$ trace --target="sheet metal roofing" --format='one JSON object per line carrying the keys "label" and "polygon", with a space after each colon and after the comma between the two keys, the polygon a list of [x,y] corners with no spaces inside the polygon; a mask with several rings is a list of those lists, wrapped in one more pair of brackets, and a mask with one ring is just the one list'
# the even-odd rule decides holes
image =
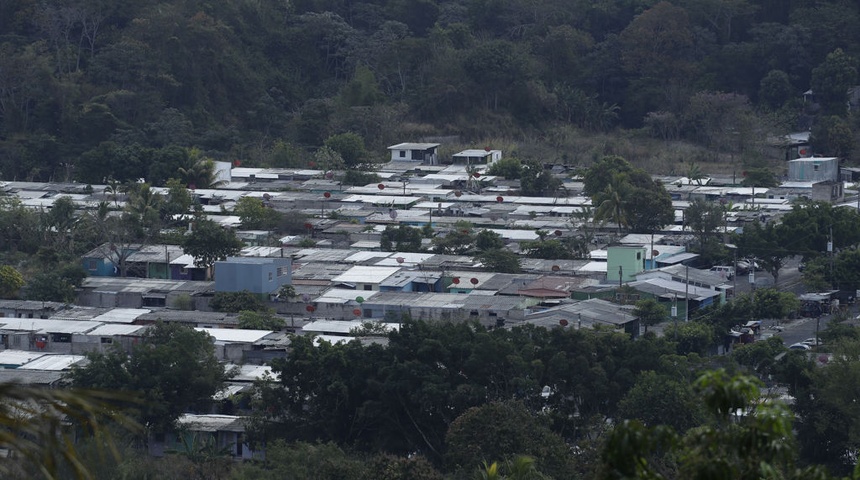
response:
{"label": "sheet metal roofing", "polygon": [[235,370],[235,375],[230,379],[231,381],[250,382],[263,378],[267,374],[273,378],[277,378],[272,372],[272,367],[265,365],[245,365],[225,364],[225,371],[230,372]]}
{"label": "sheet metal roofing", "polygon": [[677,298],[681,299],[688,298],[699,301],[721,295],[719,291],[699,287],[661,278],[650,278],[643,280],[628,283],[631,287],[660,297],[666,299]]}
{"label": "sheet metal roofing", "polygon": [[244,417],[225,415],[221,415],[209,414],[205,415],[189,414],[183,414],[177,419],[177,423],[191,431],[204,432],[231,431],[229,432],[245,432]]}
{"label": "sheet metal roofing", "polygon": [[361,297],[367,300],[373,298],[380,291],[366,291],[350,289],[333,288],[313,300],[315,303],[336,304],[346,304],[351,302],[358,305],[356,298]]}
{"label": "sheet metal roofing", "polygon": [[381,282],[398,271],[399,267],[358,266],[357,266],[354,266],[342,274],[331,280],[336,283],[367,284],[377,284]]}
{"label": "sheet metal roofing", "polygon": [[27,370],[62,371],[67,370],[72,366],[85,360],[87,357],[80,355],[54,354],[48,354],[22,365],[18,369]]}
{"label": "sheet metal roofing", "polygon": [[0,365],[10,366],[14,368],[18,367],[46,355],[45,353],[19,350],[2,350],[0,353]]}
{"label": "sheet metal roofing", "polygon": [[130,324],[137,320],[140,316],[151,312],[153,310],[147,309],[119,308],[114,308],[109,311],[95,317],[91,320],[107,323],[111,323]]}
{"label": "sheet metal roofing", "polygon": [[324,333],[340,335],[349,335],[354,329],[362,328],[365,323],[373,323],[378,325],[388,331],[398,331],[401,325],[394,323],[368,322],[367,320],[348,320],[344,321],[334,320],[318,320],[304,324],[302,331],[306,333]]}
{"label": "sheet metal roofing", "polygon": [[107,324],[98,327],[87,333],[88,336],[92,336],[139,335],[143,333],[148,327],[144,325],[134,325],[112,324]]}
{"label": "sheet metal roofing", "polygon": [[436,143],[401,143],[387,147],[388,150],[426,150],[435,148],[440,146],[442,144]]}
{"label": "sheet metal roofing", "polygon": [[274,332],[267,330],[234,329],[218,328],[195,328],[196,331],[201,331],[210,335],[219,343],[253,343]]}
{"label": "sheet metal roofing", "polygon": [[89,321],[73,321],[46,319],[4,318],[0,318],[0,330],[11,331],[23,331],[53,333],[72,334],[87,333],[103,324],[99,322]]}

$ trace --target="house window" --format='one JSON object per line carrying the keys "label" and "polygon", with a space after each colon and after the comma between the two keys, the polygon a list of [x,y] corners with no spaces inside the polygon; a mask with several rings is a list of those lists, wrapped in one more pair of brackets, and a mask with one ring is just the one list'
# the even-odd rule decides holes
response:
{"label": "house window", "polygon": [[479,312],[477,311],[470,311],[470,316],[478,316],[479,314]]}
{"label": "house window", "polygon": [[268,272],[268,281],[270,281],[270,283],[273,279],[273,274],[272,272]]}
{"label": "house window", "polygon": [[820,170],[819,169],[819,165],[818,164],[814,164],[813,166],[813,170],[816,171]]}
{"label": "house window", "polygon": [[286,272],[286,268],[284,267],[278,267],[277,270],[277,276],[280,277],[284,276]]}
{"label": "house window", "polygon": [[89,259],[88,262],[88,270],[92,271],[96,271],[98,266],[97,261],[94,259]]}
{"label": "house window", "polygon": [[372,290],[372,285],[366,284],[364,285],[363,286],[363,290],[368,291]]}
{"label": "house window", "polygon": [[112,344],[113,340],[111,337],[101,337],[100,340],[102,344]]}
{"label": "house window", "polygon": [[51,335],[51,341],[57,343],[71,343],[71,335],[69,334],[56,333]]}
{"label": "house window", "polygon": [[636,260],[641,260],[641,252],[637,252],[636,258],[638,259]]}
{"label": "house window", "polygon": [[399,157],[401,158],[405,158],[406,156],[406,151],[402,150],[400,151],[399,152]]}
{"label": "house window", "polygon": [[188,270],[187,267],[182,267],[180,270],[180,274],[182,275],[186,275],[188,274]]}

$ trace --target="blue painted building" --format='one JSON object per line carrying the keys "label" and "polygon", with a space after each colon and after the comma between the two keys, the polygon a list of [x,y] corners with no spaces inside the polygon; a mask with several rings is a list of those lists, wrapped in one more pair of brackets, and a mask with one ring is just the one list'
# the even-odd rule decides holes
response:
{"label": "blue painted building", "polygon": [[115,246],[104,244],[81,256],[82,266],[89,276],[121,276],[120,265],[121,258],[126,259],[133,253],[141,249],[140,245],[135,245]]}
{"label": "blue painted building", "polygon": [[266,295],[276,292],[280,287],[291,283],[291,258],[243,257],[230,257],[223,261],[217,261],[214,266],[215,288],[216,292],[237,292],[246,290],[261,295]]}

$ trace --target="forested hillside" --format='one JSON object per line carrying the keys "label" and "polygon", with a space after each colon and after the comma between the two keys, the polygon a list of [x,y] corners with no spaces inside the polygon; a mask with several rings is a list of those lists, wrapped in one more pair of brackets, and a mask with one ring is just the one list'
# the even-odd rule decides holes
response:
{"label": "forested hillside", "polygon": [[[167,180],[157,173],[188,165],[191,146],[210,156],[257,166],[303,166],[330,135],[348,132],[359,134],[372,154],[381,156],[386,145],[432,135],[460,135],[465,142],[487,138],[528,139],[560,148],[571,137],[628,128],[661,140],[693,142],[719,156],[730,153],[752,164],[761,156],[760,144],[766,135],[812,126],[816,152],[846,156],[852,153],[857,122],[847,106],[847,90],[857,83],[856,57],[860,57],[860,6],[849,0],[678,0],[673,3],[651,0],[370,0],[366,1],[150,0],[6,0],[0,3],[0,177],[6,179],[102,181],[144,178],[156,184]],[[803,93],[812,88],[815,104],[804,103]],[[563,156],[558,160],[576,163],[579,159]]]}

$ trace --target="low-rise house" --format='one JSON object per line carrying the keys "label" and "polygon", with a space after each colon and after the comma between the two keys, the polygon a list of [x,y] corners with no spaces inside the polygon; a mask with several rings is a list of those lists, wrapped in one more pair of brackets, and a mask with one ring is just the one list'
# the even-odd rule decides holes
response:
{"label": "low-rise house", "polygon": [[141,245],[125,245],[103,244],[84,254],[81,258],[81,264],[85,271],[91,276],[99,276],[103,277],[118,276],[123,276],[127,267],[125,262],[127,257],[140,249]]}
{"label": "low-rise house", "polygon": [[127,276],[160,279],[171,279],[170,262],[184,255],[183,249],[179,246],[162,244],[164,245],[148,245],[142,246],[137,250],[129,254],[125,261],[127,266]]}
{"label": "low-rise house", "polygon": [[50,302],[19,300],[0,300],[0,318],[48,318],[60,311],[67,309],[65,304],[57,302]]}
{"label": "low-rise house", "polygon": [[636,278],[636,275],[644,270],[645,265],[646,247],[635,245],[610,245],[607,249],[606,281],[610,283],[624,283],[632,281]]}
{"label": "low-rise house", "polygon": [[246,419],[241,416],[209,414],[202,415],[196,414],[184,414],[177,419],[178,430],[167,435],[162,445],[151,448],[151,452],[157,456],[163,455],[164,451],[185,451],[188,445],[211,445],[217,451],[229,452],[230,457],[239,460],[247,460],[263,458],[264,452],[252,450],[246,442],[245,429]]}
{"label": "low-rise house", "polygon": [[70,321],[46,319],[1,319],[0,324],[0,348],[5,349],[22,350],[49,353],[65,353],[69,354],[78,353],[73,342],[73,336],[90,332],[103,325],[99,322],[87,321]]}
{"label": "low-rise house", "polygon": [[465,165],[469,166],[480,165],[489,167],[502,158],[502,154],[501,150],[487,149],[467,149],[452,155],[452,163],[455,165]]}
{"label": "low-rise house", "polygon": [[118,347],[127,352],[131,351],[135,345],[139,343],[148,327],[144,325],[120,324],[104,324],[88,332],[75,334],[72,335],[72,348],[75,353],[79,353],[98,352],[103,353]]}
{"label": "low-rise house", "polygon": [[605,300],[593,298],[535,312],[527,316],[524,321],[526,323],[547,328],[570,328],[574,329],[587,328],[593,328],[599,326],[608,326],[622,330],[635,338],[639,335],[640,324],[639,320],[633,313],[633,307],[629,305],[619,305]]}
{"label": "low-rise house", "polygon": [[383,282],[388,278],[400,271],[400,267],[393,267],[371,266],[357,265],[332,279],[332,285],[362,291],[379,291]]}
{"label": "low-rise house", "polygon": [[215,292],[233,292],[248,291],[258,295],[267,297],[271,294],[277,292],[280,287],[291,283],[291,258],[251,257],[230,257],[223,261],[215,261]]}
{"label": "low-rise house", "polygon": [[190,281],[132,278],[106,277],[87,277],[78,291],[77,304],[81,306],[103,308],[120,308],[166,307],[175,305],[178,299],[182,298],[191,300],[195,309],[203,310],[207,309],[209,295],[214,292],[214,282],[204,281]]}
{"label": "low-rise house", "polygon": [[267,336],[274,335],[280,337],[282,336],[275,332],[268,330],[235,329],[213,328],[195,328],[195,330],[207,333],[213,338],[213,342],[215,346],[215,354],[219,361],[223,361],[235,363],[250,363],[251,351],[261,351],[265,349],[267,345],[262,342]]}
{"label": "low-rise house", "polygon": [[187,254],[185,254],[175,259],[170,261],[170,279],[177,280],[182,280],[203,281],[207,280],[207,269],[196,265],[194,257]]}
{"label": "low-rise house", "polygon": [[835,157],[813,157],[809,158],[800,158],[788,161],[788,181],[807,181],[817,182],[824,181],[837,181],[839,178],[839,159]]}
{"label": "low-rise house", "polygon": [[401,143],[395,145],[389,146],[388,149],[391,153],[391,161],[413,161],[420,162],[427,165],[438,165],[437,150],[440,144],[436,143]]}

